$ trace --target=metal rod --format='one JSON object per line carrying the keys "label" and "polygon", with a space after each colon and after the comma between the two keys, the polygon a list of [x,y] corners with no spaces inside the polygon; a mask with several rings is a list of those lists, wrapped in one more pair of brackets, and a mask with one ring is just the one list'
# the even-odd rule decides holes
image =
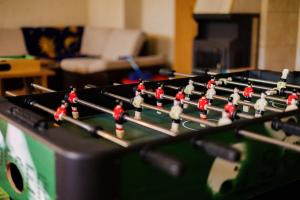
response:
{"label": "metal rod", "polygon": [[[217,125],[217,124],[212,122],[196,118],[182,113],[180,116],[181,118],[192,121],[196,123],[198,123],[206,125],[212,127],[216,127]],[[157,111],[159,111],[166,114],[169,114],[170,111],[166,109],[160,108],[156,108],[158,107],[149,104],[143,103],[142,102],[142,107]],[[114,94],[107,92],[104,93],[104,94],[115,98],[123,100],[127,99],[128,100],[127,98]],[[129,101],[131,100],[127,101],[125,102],[131,102]]]}
{"label": "metal rod", "polygon": [[36,89],[48,92],[56,92],[56,91],[45,87],[37,84],[31,83],[31,86]]}
{"label": "metal rod", "polygon": [[[166,134],[170,136],[176,136],[177,134],[171,131],[160,127],[143,121],[137,120],[131,117],[127,116],[125,116],[125,119],[129,121],[145,127],[148,128],[152,129],[159,132]],[[113,111],[109,109],[103,107],[86,101],[79,99],[78,98],[77,102],[88,107],[104,112],[109,114],[113,115]],[[128,102],[129,104],[130,100],[128,101],[128,99],[122,98],[122,100]]]}
{"label": "metal rod", "polygon": [[[273,85],[277,85],[277,82],[265,80],[253,78],[246,78],[249,80],[255,82],[261,83],[265,83]],[[296,88],[296,89],[300,89],[300,86],[299,85],[291,84],[287,84],[287,87]],[[239,77],[237,78],[241,78],[243,77]]]}
{"label": "metal rod", "polygon": [[[279,98],[270,96],[266,96],[266,99],[280,102],[285,103],[286,103],[286,99],[283,99]],[[231,89],[219,86],[215,86],[215,89],[218,90],[228,92],[233,92],[233,89]],[[193,83],[196,85],[197,85],[205,87],[205,84],[196,82]],[[258,97],[259,99],[260,95],[256,93],[255,93],[251,94],[255,97]],[[236,83],[238,83],[240,85],[247,86],[247,84],[235,82]],[[243,94],[242,90],[241,92],[240,90],[239,94]],[[226,81],[227,83],[227,80]]]}
{"label": "metal rod", "polygon": [[260,141],[266,143],[271,144],[282,147],[286,149],[288,149],[300,153],[300,146],[299,146],[292,144],[281,141],[271,138],[261,135],[260,135],[256,133],[244,130],[240,130],[239,129],[238,134],[250,139],[252,139],[256,141]]}
{"label": "metal rod", "polygon": [[10,91],[5,91],[5,93],[7,96],[16,97],[17,95]]}
{"label": "metal rod", "polygon": [[[171,136],[176,136],[177,134],[171,131],[149,123],[137,120],[131,117],[127,116],[125,116],[125,119],[132,122],[137,124],[157,131]],[[104,107],[88,102],[81,99],[77,99],[77,102],[82,105],[98,110],[109,114],[113,115],[113,111]],[[31,85],[37,89],[43,90],[51,92],[55,92],[55,91],[36,84],[33,84]],[[128,99],[121,99],[128,102]],[[129,101],[130,103],[130,100]]]}
{"label": "metal rod", "polygon": [[190,77],[196,77],[197,75],[186,74],[184,73],[174,72],[173,74],[177,76]]}
{"label": "metal rod", "polygon": [[[120,145],[124,147],[127,147],[131,144],[127,141],[125,141],[118,138],[106,132],[101,130],[97,130],[96,133],[98,135],[110,141]],[[94,127],[91,126],[85,123],[80,121],[64,115],[62,118],[64,120],[74,124],[90,132],[94,130]],[[44,106],[36,103],[32,103],[31,105],[40,109],[53,115],[55,114],[55,111]],[[49,92],[55,92],[55,90],[52,90],[48,88],[35,84],[31,84],[32,86],[33,87],[37,89]]]}

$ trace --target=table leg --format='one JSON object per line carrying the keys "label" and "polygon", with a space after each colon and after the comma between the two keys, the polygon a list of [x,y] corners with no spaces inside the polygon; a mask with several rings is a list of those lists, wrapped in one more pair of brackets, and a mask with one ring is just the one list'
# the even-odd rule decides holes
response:
{"label": "table leg", "polygon": [[48,78],[47,80],[48,76],[44,75],[42,76],[41,77],[41,85],[45,87],[48,87]]}

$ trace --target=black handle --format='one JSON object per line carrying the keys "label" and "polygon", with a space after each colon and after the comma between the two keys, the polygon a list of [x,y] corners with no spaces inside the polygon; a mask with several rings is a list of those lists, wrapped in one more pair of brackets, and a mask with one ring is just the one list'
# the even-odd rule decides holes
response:
{"label": "black handle", "polygon": [[159,70],[159,74],[169,76],[169,77],[173,77],[174,76],[174,72],[176,71],[169,69],[163,68]]}
{"label": "black handle", "polygon": [[300,136],[300,126],[299,126],[292,122],[283,122],[279,120],[273,120],[271,125],[274,130],[278,130],[281,129],[288,135],[293,135]]}
{"label": "black handle", "polygon": [[47,120],[39,115],[32,112],[26,109],[17,107],[12,107],[8,109],[8,112],[13,116],[24,123],[32,127],[40,130],[44,130],[48,128],[48,125]]}
{"label": "black handle", "polygon": [[147,149],[149,148],[145,148],[140,151],[140,154],[144,161],[161,170],[172,176],[176,177],[180,176],[183,172],[183,163],[177,159],[171,156],[164,153],[153,150]]}
{"label": "black handle", "polygon": [[209,155],[222,158],[229,161],[233,161],[235,162],[239,161],[241,156],[241,152],[238,150],[232,147],[226,146],[225,145],[213,142],[207,141],[200,139],[193,139],[193,141],[192,142],[195,147],[200,148],[205,150]]}

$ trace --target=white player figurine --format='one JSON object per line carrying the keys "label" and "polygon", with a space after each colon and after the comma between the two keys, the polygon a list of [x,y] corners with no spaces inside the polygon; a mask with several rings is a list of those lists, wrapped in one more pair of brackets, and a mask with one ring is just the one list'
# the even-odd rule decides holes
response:
{"label": "white player figurine", "polygon": [[289,72],[289,70],[287,69],[283,69],[282,73],[281,78],[277,83],[276,88],[271,89],[273,90],[267,91],[267,95],[272,95],[277,94],[281,95],[285,92],[284,91],[286,88],[287,83],[286,82]]}
{"label": "white player figurine", "polygon": [[286,111],[290,111],[298,109],[297,102],[297,100],[295,99],[291,99],[291,100],[290,104],[288,104],[285,110]]}
{"label": "white player figurine", "polygon": [[238,101],[240,101],[239,89],[235,87],[232,94],[229,96],[233,98],[233,105],[238,106]]}
{"label": "white player figurine", "polygon": [[220,126],[230,124],[232,123],[232,121],[229,117],[227,112],[223,111],[222,113],[222,117],[219,119],[218,124]]}
{"label": "white player figurine", "polygon": [[138,120],[142,119],[141,118],[142,106],[140,105],[144,102],[144,98],[141,96],[141,92],[138,88],[136,91],[136,95],[133,100],[132,103],[132,104],[135,108],[135,114],[134,118]]}
{"label": "white player figurine", "polygon": [[209,102],[209,105],[211,105],[213,100],[214,95],[216,95],[215,85],[213,84],[211,84],[209,89],[206,91],[206,95],[205,95]]}
{"label": "white player figurine", "polygon": [[256,102],[254,105],[255,113],[255,117],[261,117],[264,113],[266,109],[266,107],[268,104],[267,100],[266,99],[266,95],[263,91],[261,94],[261,96]]}
{"label": "white player figurine", "polygon": [[[194,90],[195,89],[193,84],[193,80],[190,79],[188,84],[184,89],[184,93],[186,94],[185,96],[185,100],[189,101],[190,99],[190,95],[191,97],[192,93]],[[188,108],[188,104],[184,104],[184,108],[186,109]]]}
{"label": "white player figurine", "polygon": [[183,109],[180,104],[180,102],[175,100],[174,103],[174,104],[171,109],[169,115],[171,117],[172,121],[171,129],[170,130],[174,132],[178,132],[179,131],[180,117],[181,113],[182,115]]}

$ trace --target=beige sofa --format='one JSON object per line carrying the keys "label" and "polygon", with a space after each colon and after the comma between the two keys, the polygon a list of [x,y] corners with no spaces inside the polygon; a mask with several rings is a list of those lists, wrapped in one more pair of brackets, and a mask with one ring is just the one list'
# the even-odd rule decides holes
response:
{"label": "beige sofa", "polygon": [[126,69],[130,68],[130,64],[125,60],[118,59],[123,56],[131,56],[135,57],[136,61],[141,68],[146,67],[152,66],[163,65],[165,61],[163,55],[145,56],[139,56],[142,46],[145,42],[146,38],[145,34],[141,31],[137,30],[115,29],[108,28],[104,28],[86,27],[84,31],[81,45],[80,54],[85,55],[91,56],[92,57],[73,58],[63,59],[61,62],[61,68],[66,71],[81,74],[87,74],[106,71],[109,70]]}
{"label": "beige sofa", "polygon": [[[165,61],[164,56],[160,55],[144,56],[140,56],[141,50],[146,40],[146,36],[142,31],[125,29],[100,28],[92,27],[84,27],[84,31],[82,37],[81,46],[79,54],[81,55],[85,55],[85,57],[80,57],[63,59],[57,65],[57,59],[52,62],[41,62],[55,66],[59,66],[59,68],[55,68],[57,75],[55,79],[49,82],[53,82],[54,86],[53,87],[57,89],[62,89],[71,84],[75,86],[81,87],[88,83],[99,84],[110,84],[115,81],[119,81],[123,77],[127,75],[129,71],[133,71],[130,65],[126,60],[120,60],[120,56],[133,56],[140,67],[146,69],[151,69],[151,71],[158,71],[160,66],[164,66]],[[21,29],[19,28],[10,29],[0,28],[0,56],[8,56],[27,55],[28,53]]]}

